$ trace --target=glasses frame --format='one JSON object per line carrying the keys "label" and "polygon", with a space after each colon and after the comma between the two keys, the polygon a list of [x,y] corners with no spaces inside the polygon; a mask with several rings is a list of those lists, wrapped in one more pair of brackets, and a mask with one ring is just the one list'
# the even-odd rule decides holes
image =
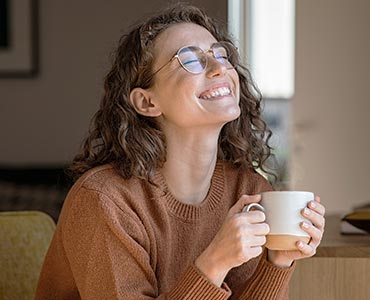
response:
{"label": "glasses frame", "polygon": [[[192,74],[200,74],[205,71],[208,65],[208,57],[206,54],[211,52],[214,58],[217,60],[214,53],[214,47],[219,44],[221,45],[225,44],[229,45],[231,49],[232,49],[237,53],[238,48],[233,45],[232,43],[226,41],[223,41],[219,42],[214,42],[208,50],[204,50],[198,46],[194,46],[190,45],[184,46],[177,50],[177,52],[171,57],[169,61],[168,61],[154,72],[152,73],[151,78],[152,78],[175,59],[177,59],[182,68],[186,71]],[[206,63],[202,71],[198,72],[193,72],[189,70],[184,66],[179,57],[179,54],[184,48],[194,47],[198,48],[205,54],[206,62]],[[228,58],[231,56],[228,52]],[[231,62],[229,64],[233,65]],[[231,67],[234,68],[235,66]],[[230,69],[232,68],[227,68]]]}

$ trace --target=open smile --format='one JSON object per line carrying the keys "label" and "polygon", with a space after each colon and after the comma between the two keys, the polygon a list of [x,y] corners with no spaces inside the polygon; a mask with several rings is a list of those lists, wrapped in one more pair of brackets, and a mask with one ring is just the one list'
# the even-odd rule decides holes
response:
{"label": "open smile", "polygon": [[198,97],[205,100],[209,100],[213,98],[223,97],[224,96],[228,96],[232,94],[231,90],[227,87],[222,87],[214,89],[213,89],[204,93],[203,93]]}
{"label": "open smile", "polygon": [[233,92],[229,83],[227,82],[222,82],[224,83],[219,83],[212,86],[206,90],[201,93],[198,97],[203,100],[210,100],[225,97],[229,96],[233,94]]}

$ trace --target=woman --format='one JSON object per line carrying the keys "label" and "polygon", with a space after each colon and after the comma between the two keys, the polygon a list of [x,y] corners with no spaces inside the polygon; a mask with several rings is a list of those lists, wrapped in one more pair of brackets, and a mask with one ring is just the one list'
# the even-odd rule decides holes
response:
{"label": "woman", "polygon": [[196,7],[180,5],[172,8],[146,21],[121,38],[113,66],[105,81],[105,94],[81,153],[74,160],[72,170],[78,179],[68,195],[61,213],[56,232],[45,260],[39,282],[36,299],[282,299],[286,299],[288,282],[293,270],[295,260],[312,256],[321,240],[324,226],[324,209],[318,197],[310,205],[308,218],[314,225],[306,229],[312,239],[308,245],[298,244],[298,250],[289,252],[265,250],[263,246],[269,229],[261,211],[242,212],[244,205],[261,200],[259,193],[272,189],[268,182],[254,170],[262,167],[271,151],[266,142],[270,134],[260,116],[260,101],[246,70],[240,66],[236,50],[228,36],[217,27],[215,23]]}

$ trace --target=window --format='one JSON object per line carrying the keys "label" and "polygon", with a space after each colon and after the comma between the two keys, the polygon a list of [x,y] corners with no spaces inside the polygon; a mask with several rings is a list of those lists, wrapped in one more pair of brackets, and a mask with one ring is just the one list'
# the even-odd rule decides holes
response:
{"label": "window", "polygon": [[229,0],[228,4],[229,8],[228,12],[229,30],[235,39],[243,62],[250,70],[254,79],[264,98],[264,118],[273,132],[273,137],[271,141],[277,161],[278,167],[275,171],[281,184],[285,187],[288,175],[287,168],[289,153],[289,137],[290,111],[289,99],[294,95],[294,52],[295,16],[295,0]]}

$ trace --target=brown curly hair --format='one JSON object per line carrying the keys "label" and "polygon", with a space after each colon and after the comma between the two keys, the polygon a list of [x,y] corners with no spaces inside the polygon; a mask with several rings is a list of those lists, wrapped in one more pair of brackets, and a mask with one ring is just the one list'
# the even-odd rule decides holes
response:
{"label": "brown curly hair", "polygon": [[[93,117],[88,136],[83,143],[81,153],[74,158],[70,170],[75,180],[90,168],[108,163],[112,164],[122,177],[127,179],[133,176],[150,181],[156,169],[161,168],[166,160],[166,143],[164,135],[155,119],[138,114],[130,102],[130,93],[134,87],[148,88],[153,85],[153,47],[157,36],[171,25],[188,22],[197,24],[205,28],[219,41],[233,42],[231,38],[226,31],[200,9],[189,5],[180,4],[171,7],[136,26],[127,34],[122,36],[114,56],[114,61],[111,69],[105,78],[104,93],[99,109]],[[240,79],[240,104],[241,114],[239,118],[226,124],[221,130],[218,145],[218,158],[247,169],[252,168],[265,170],[264,165],[267,159],[271,154],[271,148],[268,144],[271,134],[265,123],[261,118],[261,94],[255,86],[248,70],[240,64],[240,60],[233,62]]]}

